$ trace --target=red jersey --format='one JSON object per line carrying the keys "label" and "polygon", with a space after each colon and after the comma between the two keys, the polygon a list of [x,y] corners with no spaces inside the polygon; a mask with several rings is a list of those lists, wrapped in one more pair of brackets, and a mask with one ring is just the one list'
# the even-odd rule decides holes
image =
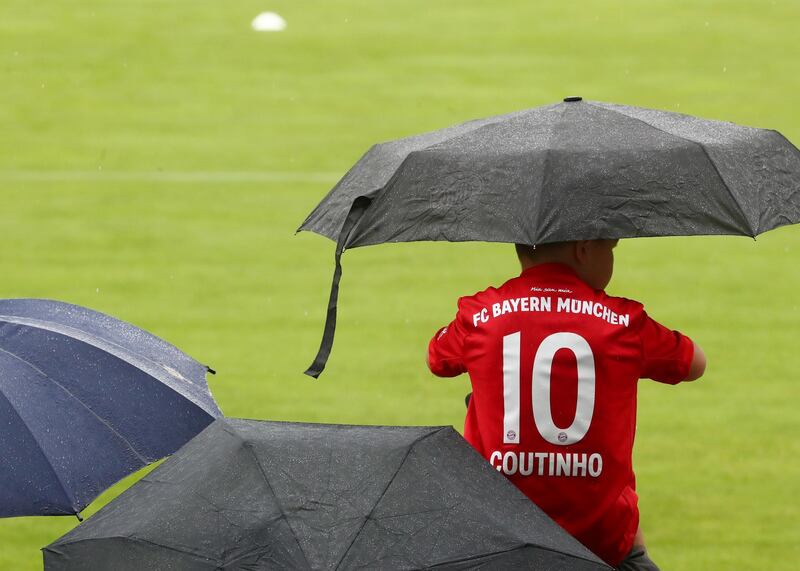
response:
{"label": "red jersey", "polygon": [[498,288],[489,288],[470,297],[459,298],[456,320],[436,334],[429,344],[429,365],[434,374],[447,377],[469,372],[473,390],[465,424],[465,438],[497,469],[566,530],[612,566],[618,565],[631,549],[639,521],[632,457],[636,420],[637,381],[643,377],[674,385],[687,377],[693,355],[693,341],[675,331],[671,331],[649,318],[639,302],[607,295],[586,285],[569,267],[559,264],[541,264],[528,269]]}

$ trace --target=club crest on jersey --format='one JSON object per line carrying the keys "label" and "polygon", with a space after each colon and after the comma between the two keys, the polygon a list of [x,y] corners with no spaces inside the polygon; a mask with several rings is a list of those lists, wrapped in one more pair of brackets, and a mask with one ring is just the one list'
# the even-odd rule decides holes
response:
{"label": "club crest on jersey", "polygon": [[513,430],[508,430],[506,435],[508,441],[516,441],[517,439],[517,435],[515,431]]}
{"label": "club crest on jersey", "polygon": [[561,433],[560,431],[557,437],[558,441],[562,443],[567,441],[568,437],[566,433],[562,431]]}

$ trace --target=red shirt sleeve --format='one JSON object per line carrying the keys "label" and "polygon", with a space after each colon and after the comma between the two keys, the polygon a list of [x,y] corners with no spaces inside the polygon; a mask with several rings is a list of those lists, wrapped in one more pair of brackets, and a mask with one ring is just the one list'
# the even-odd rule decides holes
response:
{"label": "red shirt sleeve", "polygon": [[643,310],[638,331],[642,346],[642,367],[641,378],[647,378],[669,384],[676,384],[686,379],[694,356],[694,344],[691,339],[677,331],[670,330],[649,317]]}
{"label": "red shirt sleeve", "polygon": [[447,326],[440,329],[431,340],[428,347],[428,364],[431,372],[440,377],[454,377],[467,371],[464,358],[464,345],[468,330],[459,311],[453,321]]}

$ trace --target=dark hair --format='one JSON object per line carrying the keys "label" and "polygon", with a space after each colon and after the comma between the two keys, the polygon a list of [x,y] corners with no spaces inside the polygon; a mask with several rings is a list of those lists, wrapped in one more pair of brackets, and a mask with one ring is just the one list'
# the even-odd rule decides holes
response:
{"label": "dark hair", "polygon": [[515,244],[515,248],[518,258],[526,257],[530,258],[535,256],[536,247],[535,245],[521,244]]}
{"label": "dark hair", "polygon": [[548,252],[553,250],[562,248],[568,242],[551,242],[553,243],[548,243],[536,245],[521,244],[517,243],[515,247],[518,257],[525,257],[535,259],[540,252]]}

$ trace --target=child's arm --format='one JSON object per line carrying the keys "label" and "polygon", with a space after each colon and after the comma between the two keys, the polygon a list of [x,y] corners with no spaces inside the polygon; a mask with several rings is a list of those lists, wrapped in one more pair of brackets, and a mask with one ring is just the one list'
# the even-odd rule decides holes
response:
{"label": "child's arm", "polygon": [[684,380],[685,383],[699,379],[704,374],[706,366],[706,357],[701,347],[694,341],[694,352],[688,375]]}
{"label": "child's arm", "polygon": [[641,377],[655,380],[662,383],[675,384],[682,382],[695,380],[704,374],[706,360],[704,353],[701,348],[688,337],[677,331],[670,330],[651,318],[643,310],[635,325],[641,342],[642,352],[642,368]]}
{"label": "child's arm", "polygon": [[427,364],[432,373],[441,377],[452,377],[466,372],[463,351],[467,330],[458,313],[455,319],[447,326],[439,330],[433,337],[428,345]]}

